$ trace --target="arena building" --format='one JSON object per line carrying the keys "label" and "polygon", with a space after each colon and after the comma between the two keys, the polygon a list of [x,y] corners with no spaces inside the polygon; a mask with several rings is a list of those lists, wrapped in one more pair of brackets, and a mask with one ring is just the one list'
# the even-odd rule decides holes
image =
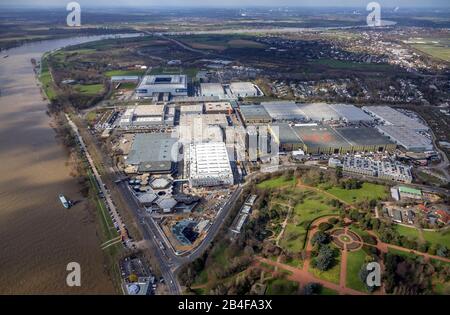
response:
{"label": "arena building", "polygon": [[137,98],[153,98],[160,94],[166,94],[172,97],[175,96],[188,96],[187,81],[187,75],[150,75],[144,77],[136,90],[136,94]]}

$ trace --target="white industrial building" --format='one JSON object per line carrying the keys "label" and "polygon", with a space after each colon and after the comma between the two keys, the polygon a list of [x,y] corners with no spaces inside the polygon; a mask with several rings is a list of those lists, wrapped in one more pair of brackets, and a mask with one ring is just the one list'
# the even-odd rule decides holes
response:
{"label": "white industrial building", "polygon": [[305,115],[296,103],[292,102],[280,101],[282,102],[266,102],[260,103],[265,109],[272,119],[279,121],[300,121],[306,119]]}
{"label": "white industrial building", "polygon": [[200,86],[200,95],[206,97],[214,97],[225,98],[226,94],[223,86],[219,83],[201,83]]}
{"label": "white industrial building", "polygon": [[371,122],[375,121],[374,120],[374,119],[359,108],[353,105],[345,104],[330,104],[329,106],[338,114],[339,118],[347,123]]}
{"label": "white industrial building", "polygon": [[180,106],[180,113],[181,115],[188,114],[202,114],[203,112],[203,105],[201,104],[196,104],[192,105],[184,105]]}
{"label": "white industrial building", "polygon": [[256,85],[251,82],[234,82],[230,84],[230,90],[234,97],[255,97],[264,96],[263,92]]}
{"label": "white industrial building", "polygon": [[407,127],[399,126],[386,125],[376,126],[379,132],[388,137],[394,142],[409,151],[420,152],[429,151],[433,150],[433,145],[431,140],[424,136],[416,132],[412,129]]}
{"label": "white industrial building", "polygon": [[128,108],[122,115],[119,122],[119,126],[123,128],[136,127],[152,127],[173,126],[174,122],[174,107],[166,107],[166,105],[139,105],[137,106]]}
{"label": "white industrial building", "polygon": [[427,131],[429,128],[417,120],[410,117],[388,106],[366,106],[362,108],[363,110],[387,125],[390,125],[404,127],[417,131]]}
{"label": "white industrial building", "polygon": [[139,98],[153,98],[161,94],[168,96],[188,96],[187,81],[187,75],[150,75],[144,77],[136,90],[136,96]]}
{"label": "white industrial building", "polygon": [[210,142],[208,143],[202,143],[190,144],[188,148],[185,151],[185,173],[189,180],[190,185],[194,187],[199,186],[207,186],[230,185],[234,183],[233,173],[231,167],[226,147],[224,142]]}

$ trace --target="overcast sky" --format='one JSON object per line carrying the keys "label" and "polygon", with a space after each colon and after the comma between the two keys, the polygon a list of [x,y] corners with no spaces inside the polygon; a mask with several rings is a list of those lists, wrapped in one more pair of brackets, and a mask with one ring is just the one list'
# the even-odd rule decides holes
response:
{"label": "overcast sky", "polygon": [[[308,6],[341,7],[365,7],[371,0],[223,0],[219,1],[215,0],[77,0],[80,5],[86,7],[93,6],[97,7],[104,6],[108,7],[127,6],[181,6],[185,7],[189,6],[206,7],[240,7],[263,6]],[[381,6],[392,7],[450,7],[450,0],[378,0]],[[71,0],[0,0],[0,6],[60,6],[64,7]]]}

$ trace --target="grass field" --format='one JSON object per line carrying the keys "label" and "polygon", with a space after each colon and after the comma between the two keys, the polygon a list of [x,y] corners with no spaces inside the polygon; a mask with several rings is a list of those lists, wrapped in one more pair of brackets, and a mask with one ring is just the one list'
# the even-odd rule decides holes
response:
{"label": "grass field", "polygon": [[419,255],[417,255],[414,253],[400,250],[389,247],[388,250],[389,253],[406,258],[410,258],[415,259],[419,257]]}
{"label": "grass field", "polygon": [[446,230],[446,231],[437,232],[429,231],[422,231],[422,232],[424,239],[432,244],[441,245],[439,244],[445,245],[449,250],[450,248],[450,230]]}
{"label": "grass field", "polygon": [[450,38],[426,38],[424,39],[417,39],[415,43],[413,39],[412,47],[434,58],[450,62]]}
{"label": "grass field", "polygon": [[416,240],[420,240],[422,239],[428,242],[433,245],[444,245],[448,248],[450,248],[450,230],[444,231],[421,231],[413,227],[409,227],[400,225],[396,225],[396,229],[399,233],[399,234]]}
{"label": "grass field", "polygon": [[349,252],[347,255],[347,274],[346,285],[351,288],[363,292],[367,292],[366,286],[361,280],[359,276],[360,271],[365,262],[366,253],[361,249],[353,252]]}
{"label": "grass field", "polygon": [[311,266],[308,271],[313,275],[318,278],[335,283],[335,284],[339,284],[340,280],[340,258],[337,258],[334,266],[330,269],[326,271],[321,271]]}
{"label": "grass field", "polygon": [[268,295],[292,295],[297,293],[298,291],[298,287],[299,287],[297,282],[289,281],[291,280],[276,278],[278,279],[272,279],[268,281],[268,285],[265,294]]}
{"label": "grass field", "polygon": [[145,74],[146,70],[112,70],[104,73],[104,75],[108,77],[117,76],[141,76]]}
{"label": "grass field", "polygon": [[349,190],[338,187],[334,187],[327,190],[327,192],[348,203],[355,203],[360,202],[365,200],[378,199],[382,200],[388,196],[388,194],[385,186],[369,183],[363,183],[362,188],[358,189],[353,189]]}
{"label": "grass field", "polygon": [[103,92],[104,86],[103,84],[92,84],[90,85],[74,85],[74,88],[79,92],[83,94],[92,95],[98,94],[102,92]]}
{"label": "grass field", "polygon": [[340,294],[336,291],[325,287],[322,287],[319,295],[337,295]]}
{"label": "grass field", "polygon": [[276,178],[267,180],[262,182],[257,185],[258,188],[267,189],[271,189],[295,185],[295,179],[294,177],[290,178],[286,178],[282,176]]}
{"label": "grass field", "polygon": [[53,83],[52,77],[49,69],[47,61],[45,57],[43,57],[41,62],[41,73],[39,78],[43,87],[44,91],[44,92],[49,100],[51,100],[55,99],[57,94],[54,88]]}
{"label": "grass field", "polygon": [[199,69],[197,68],[192,68],[172,67],[155,67],[157,68],[153,68],[150,72],[151,75],[159,75],[164,74],[168,75],[177,74],[185,74],[189,76],[190,78],[194,78],[197,74]]}
{"label": "grass field", "polygon": [[301,251],[304,247],[307,234],[307,230],[309,227],[309,223],[320,217],[327,215],[336,214],[337,210],[327,203],[331,200],[320,193],[314,191],[295,188],[294,194],[293,192],[290,196],[295,196],[295,192],[299,193],[303,193],[305,197],[302,202],[297,203],[294,208],[293,215],[289,220],[282,238],[280,242],[280,246],[287,251],[294,253]]}
{"label": "grass field", "polygon": [[413,239],[419,239],[420,236],[420,232],[417,228],[413,227],[409,227],[401,225],[396,225],[396,229],[399,234]]}

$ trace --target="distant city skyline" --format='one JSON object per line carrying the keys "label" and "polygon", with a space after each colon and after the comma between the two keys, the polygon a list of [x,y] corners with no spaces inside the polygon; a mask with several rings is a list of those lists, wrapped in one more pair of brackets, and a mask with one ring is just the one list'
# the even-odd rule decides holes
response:
{"label": "distant city skyline", "polygon": [[[162,1],[148,0],[99,0],[95,1],[87,0],[78,0],[77,2],[86,7],[99,7],[104,6],[109,8],[116,7],[183,7],[254,7],[258,6],[273,7],[281,7],[285,6],[294,7],[300,7],[304,6],[311,7],[365,7],[371,0],[344,0],[340,1],[318,0],[281,0],[277,1],[271,0],[232,0],[222,1],[218,3],[204,0],[166,0]],[[382,7],[441,7],[450,8],[450,2],[447,0],[430,0],[426,1],[420,0],[379,0],[375,2],[379,2]],[[20,6],[35,7],[64,7],[70,0],[60,1],[62,0],[45,0],[41,1],[31,0],[19,0],[11,1],[7,0],[0,3],[1,7],[22,7]]]}

